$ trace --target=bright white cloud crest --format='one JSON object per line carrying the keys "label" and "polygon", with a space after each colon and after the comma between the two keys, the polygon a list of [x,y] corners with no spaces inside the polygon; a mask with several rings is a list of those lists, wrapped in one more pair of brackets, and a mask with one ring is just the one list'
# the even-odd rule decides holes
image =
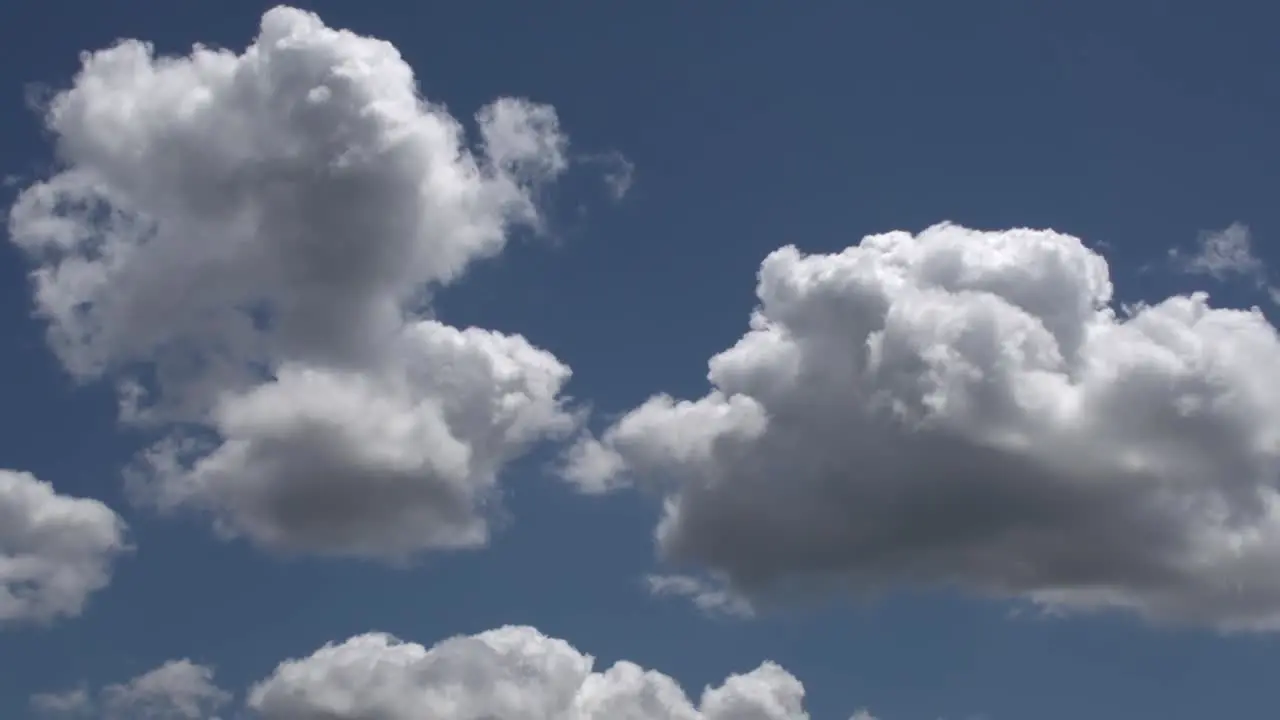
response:
{"label": "bright white cloud crest", "polygon": [[136,468],[135,489],[161,507],[196,507],[212,513],[221,528],[275,549],[373,557],[402,556],[426,549],[482,545],[499,469],[534,441],[571,430],[575,422],[558,395],[571,371],[518,336],[441,325],[425,309],[432,288],[457,280],[471,262],[500,252],[514,227],[540,228],[535,194],[567,168],[566,141],[553,108],[513,98],[501,98],[477,112],[475,144],[448,111],[419,97],[413,71],[390,43],[327,27],[312,14],[281,6],[263,15],[259,36],[241,53],[197,47],[185,57],[157,57],[149,45],[133,40],[87,55],[72,86],[52,99],[47,116],[64,169],[24,190],[10,215],[10,236],[39,263],[34,276],[38,311],[49,321],[51,342],[68,370],[85,379],[109,376],[121,384],[126,419],[181,428],[150,450]]}
{"label": "bright white cloud crest", "polygon": [[29,473],[0,469],[0,625],[48,622],[61,617],[74,617],[82,613],[90,595],[109,584],[113,561],[128,549],[124,521],[100,501],[58,494],[50,483],[41,481]]}
{"label": "bright white cloud crest", "polygon": [[721,686],[705,689],[697,706],[671,677],[623,661],[599,673],[593,669],[594,659],[561,640],[545,636],[533,628],[512,626],[447,640],[428,648],[380,634],[359,635],[340,644],[328,645],[308,657],[282,663],[273,674],[250,692],[248,704],[265,720],[384,720],[521,718],[531,720],[807,720],[802,683],[778,666],[769,662],[748,673],[729,677]]}
{"label": "bright white cloud crest", "polygon": [[872,236],[836,255],[804,255],[791,246],[772,253],[761,266],[751,329],[737,344],[710,360],[711,393],[691,402],[656,396],[570,452],[566,475],[588,491],[600,491],[635,482],[667,497],[657,539],[664,557],[712,569],[739,591],[760,595],[810,583],[869,592],[896,585],[953,585],[984,594],[1027,597],[1058,609],[1130,608],[1155,621],[1199,623],[1227,629],[1280,629],[1280,381],[1280,337],[1260,311],[1215,309],[1199,293],[1116,313],[1107,263],[1075,238],[1050,231],[979,232],[943,223],[916,235],[900,232]]}
{"label": "bright white cloud crest", "polygon": [[283,661],[270,675],[244,693],[247,714],[227,707],[234,696],[214,683],[214,669],[185,660],[170,661],[127,682],[107,686],[92,694],[85,686],[65,692],[32,695],[31,707],[46,717],[101,717],[107,720],[210,720],[221,710],[225,717],[249,717],[258,720],[573,720],[808,720],[802,683],[778,665],[767,661],[748,673],[731,675],[718,686],[705,688],[696,704],[673,678],[624,660],[597,672],[594,657],[528,626],[508,626],[469,636],[455,636],[428,648],[377,632],[326,645],[307,657]]}

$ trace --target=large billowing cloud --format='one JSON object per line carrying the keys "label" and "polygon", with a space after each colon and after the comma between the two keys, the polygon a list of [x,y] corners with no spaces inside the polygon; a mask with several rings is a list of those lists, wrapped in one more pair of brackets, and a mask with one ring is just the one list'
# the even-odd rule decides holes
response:
{"label": "large billowing cloud", "polygon": [[249,693],[248,705],[264,720],[478,720],[492,718],[519,718],[531,720],[808,720],[803,708],[804,688],[798,680],[776,664],[765,663],[751,672],[729,677],[721,686],[706,689],[695,705],[672,677],[623,661],[601,672],[594,670],[594,659],[561,640],[548,637],[532,628],[510,626],[470,636],[455,637],[428,648],[380,634],[367,634],[321,648],[309,657],[284,662]]}
{"label": "large billowing cloud", "polygon": [[566,142],[553,107],[502,97],[476,113],[474,137],[446,109],[419,96],[413,71],[390,43],[327,27],[315,15],[282,6],[263,15],[259,34],[242,53],[196,46],[188,56],[160,57],[147,43],[130,40],[87,55],[71,87],[52,98],[45,118],[61,159],[60,172],[25,189],[10,213],[10,235],[38,265],[33,275],[38,312],[48,321],[50,341],[65,366],[81,379],[109,378],[121,388],[123,418],[167,433],[133,468],[133,487],[148,501],[165,508],[195,508],[211,514],[220,529],[277,550],[371,557],[399,557],[430,549],[484,544],[500,468],[536,441],[569,432],[576,423],[559,395],[570,369],[518,336],[450,327],[431,317],[431,291],[460,277],[473,261],[497,254],[517,228],[539,231],[538,192],[567,168]]}
{"label": "large billowing cloud", "polygon": [[657,395],[571,451],[566,475],[588,491],[602,491],[633,483],[662,493],[665,510],[657,531],[660,553],[669,560],[705,568],[735,591],[758,597],[817,587],[863,593],[903,586],[952,586],[981,594],[1027,598],[1062,611],[1125,607],[1157,622],[1192,623],[1227,629],[1280,629],[1280,338],[1260,310],[1214,309],[1202,293],[1115,311],[1107,262],[1075,238],[1050,231],[979,232],[943,223],[916,235],[898,231],[869,237],[838,254],[805,255],[791,246],[775,251],[762,263],[749,333],[709,362],[710,393],[692,401]]}
{"label": "large billowing cloud", "polygon": [[49,622],[58,618],[79,616],[91,595],[109,584],[113,560],[128,550],[124,521],[100,501],[58,494],[50,483],[41,481],[29,473],[0,469],[0,627],[7,625]]}

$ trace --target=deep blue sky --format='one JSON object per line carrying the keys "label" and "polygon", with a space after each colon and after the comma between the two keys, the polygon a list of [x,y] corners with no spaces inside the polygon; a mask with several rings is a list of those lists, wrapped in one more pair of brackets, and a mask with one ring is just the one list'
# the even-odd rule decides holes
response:
{"label": "deep blue sky", "polygon": [[[765,253],[788,242],[813,251],[840,249],[868,233],[952,221],[975,227],[1048,226],[1106,246],[1121,298],[1158,298],[1189,285],[1167,272],[1139,270],[1205,231],[1240,221],[1251,225],[1260,256],[1274,258],[1271,240],[1280,230],[1280,139],[1280,47],[1273,39],[1280,13],[1267,3],[1226,1],[944,2],[411,2],[296,3],[319,12],[328,24],[391,40],[417,71],[424,93],[463,116],[501,93],[554,103],[573,142],[583,150],[620,150],[636,165],[635,186],[623,202],[569,222],[558,246],[519,244],[444,294],[438,308],[447,321],[522,333],[575,368],[570,393],[591,402],[604,420],[662,389],[691,397],[704,391],[705,359],[741,336],[753,298],[754,273]],[[379,628],[422,643],[509,623],[530,623],[608,661],[624,657],[671,674],[693,689],[773,658],[806,683],[814,718],[842,718],[864,705],[886,720],[985,717],[995,720],[1274,718],[1271,675],[1280,655],[1275,639],[1153,629],[1128,616],[1063,620],[1010,619],[1008,606],[937,596],[890,599],[865,609],[835,606],[741,622],[707,620],[680,601],[646,598],[637,579],[652,568],[653,507],[632,497],[582,500],[543,475],[544,452],[508,471],[510,522],[487,550],[425,560],[407,571],[351,562],[278,561],[237,542],[219,542],[203,524],[131,512],[120,491],[118,469],[138,445],[114,423],[114,401],[105,387],[75,387],[54,361],[31,314],[25,260],[7,243],[0,245],[0,373],[0,466],[32,471],[67,493],[98,497],[127,513],[138,549],[79,619],[0,634],[0,717],[21,717],[30,692],[126,679],[169,658],[186,656],[218,666],[220,685],[237,688],[268,673],[277,661],[358,632]],[[176,53],[198,41],[241,49],[254,34],[264,3],[136,2],[13,2],[0,7],[0,171],[29,177],[48,166],[50,150],[23,98],[29,84],[68,84],[82,51],[134,36]]]}

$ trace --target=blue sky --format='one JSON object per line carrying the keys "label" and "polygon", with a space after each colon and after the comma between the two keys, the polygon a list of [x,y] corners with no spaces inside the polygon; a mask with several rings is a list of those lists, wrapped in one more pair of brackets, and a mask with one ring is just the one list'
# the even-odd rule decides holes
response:
{"label": "blue sky", "polygon": [[[1264,268],[1275,263],[1280,53],[1270,34],[1277,15],[1260,2],[985,2],[299,3],[330,26],[391,42],[414,71],[421,92],[475,132],[474,112],[500,96],[520,97],[555,107],[569,168],[554,184],[534,183],[545,232],[514,227],[499,256],[476,260],[457,281],[436,283],[430,313],[447,324],[521,335],[573,370],[563,391],[612,457],[640,475],[654,445],[611,445],[606,428],[657,392],[694,400],[708,393],[707,362],[746,333],[761,262],[785,244],[813,254],[838,253],[869,235],[899,230],[917,234],[944,220],[975,229],[1047,228],[1078,238],[1107,259],[1116,306],[1207,289],[1214,305],[1271,313]],[[424,645],[509,624],[531,625],[596,657],[599,670],[623,658],[676,678],[695,701],[703,688],[772,659],[803,682],[812,718],[846,718],[865,706],[880,720],[1272,717],[1269,672],[1280,652],[1270,631],[1218,632],[1238,616],[1174,595],[1164,624],[1159,601],[1108,575],[1133,600],[1128,610],[1083,614],[1073,599],[1059,618],[1028,611],[1029,589],[991,590],[1007,577],[963,571],[957,582],[994,596],[870,579],[878,600],[826,589],[762,607],[752,619],[709,617],[685,598],[650,595],[645,575],[669,571],[654,553],[661,492],[579,493],[555,468],[577,430],[533,443],[495,472],[502,508],[486,546],[457,551],[415,548],[404,563],[285,548],[257,524],[222,538],[201,512],[160,513],[126,492],[121,470],[168,429],[119,421],[114,370],[78,383],[46,340],[46,321],[34,317],[30,272],[46,259],[16,238],[0,245],[0,325],[7,393],[0,408],[0,467],[33,474],[65,496],[97,499],[123,516],[132,550],[121,554],[105,587],[90,594],[81,613],[0,626],[0,717],[24,717],[32,694],[123,683],[175,658],[216,668],[216,683],[239,696],[222,714],[234,718],[245,688],[324,645],[377,629]],[[118,5],[61,2],[10,4],[0,10],[0,146],[7,202],[54,171],[54,145],[72,136],[100,140],[93,123],[50,130],[26,102],[33,88],[70,89],[84,53],[128,37],[153,42],[157,54],[187,54],[195,42],[240,52],[255,39],[265,5],[247,2],[189,4],[142,1]],[[688,524],[674,530],[681,572],[729,581],[727,592],[763,601],[750,560],[703,540],[711,531]],[[1262,589],[1280,569],[1272,554],[1245,568],[1250,618],[1278,617],[1280,597]],[[1233,222],[1259,264],[1195,262]],[[1262,338],[1257,362],[1222,380],[1235,390],[1268,386],[1274,341]],[[1280,411],[1265,391],[1253,410],[1227,419],[1275,428]],[[706,469],[664,456],[653,483],[680,483]],[[759,573],[784,581],[813,579],[787,555]],[[128,356],[141,321],[117,320],[120,342],[104,351]],[[1263,452],[1256,487],[1276,487],[1274,455]],[[627,172],[631,182],[621,199],[611,197],[606,179]],[[748,528],[744,547],[769,541],[764,521]],[[183,418],[214,441],[231,431]],[[1210,471],[1238,466],[1211,463],[1198,482],[1231,484]],[[173,327],[202,332],[180,306]],[[1141,544],[1137,530],[1112,538],[1118,547]],[[431,256],[420,279],[444,277]]]}

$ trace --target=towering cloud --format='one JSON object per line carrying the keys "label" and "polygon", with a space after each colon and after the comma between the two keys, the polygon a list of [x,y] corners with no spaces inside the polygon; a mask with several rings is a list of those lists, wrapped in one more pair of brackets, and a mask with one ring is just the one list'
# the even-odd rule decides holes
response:
{"label": "towering cloud", "polygon": [[736,345],[709,360],[711,392],[694,401],[656,395],[594,439],[584,439],[570,453],[566,475],[593,493],[636,483],[666,498],[658,533],[660,552],[669,560],[703,567],[749,597],[818,586],[866,593],[896,586],[954,586],[979,594],[1024,598],[1065,611],[1125,607],[1155,621],[1202,624],[1224,629],[1280,629],[1280,336],[1259,310],[1214,309],[1204,294],[1175,297],[1150,305],[1115,310],[1107,262],[1073,237],[1050,231],[979,232],[943,223],[916,235],[900,232],[871,236],[837,254],[808,256],[789,246],[770,254],[761,267],[750,329]]}
{"label": "towering cloud", "polygon": [[125,537],[125,524],[117,514],[99,501],[58,494],[50,483],[41,481],[29,473],[0,469],[0,626],[48,622],[61,617],[75,617],[83,611],[90,595],[106,586],[110,580],[113,561],[128,549]]}
{"label": "towering cloud", "polygon": [[25,189],[10,213],[10,236],[38,264],[33,276],[38,312],[48,321],[50,342],[69,371],[83,379],[109,378],[121,387],[123,417],[167,432],[133,469],[134,488],[148,503],[205,510],[221,529],[277,550],[368,557],[400,557],[433,548],[476,546],[485,542],[500,469],[535,441],[570,431],[575,423],[559,394],[570,368],[521,337],[449,326],[432,317],[429,302],[433,290],[460,278],[472,262],[500,253],[513,231],[542,227],[534,196],[567,168],[566,142],[553,107],[502,97],[476,113],[474,137],[446,109],[419,96],[413,71],[390,43],[327,27],[316,15],[281,6],[264,14],[258,35],[242,53],[196,46],[186,57],[160,57],[147,43],[130,40],[87,55],[73,84],[50,101],[46,117],[61,163],[58,173]]}

